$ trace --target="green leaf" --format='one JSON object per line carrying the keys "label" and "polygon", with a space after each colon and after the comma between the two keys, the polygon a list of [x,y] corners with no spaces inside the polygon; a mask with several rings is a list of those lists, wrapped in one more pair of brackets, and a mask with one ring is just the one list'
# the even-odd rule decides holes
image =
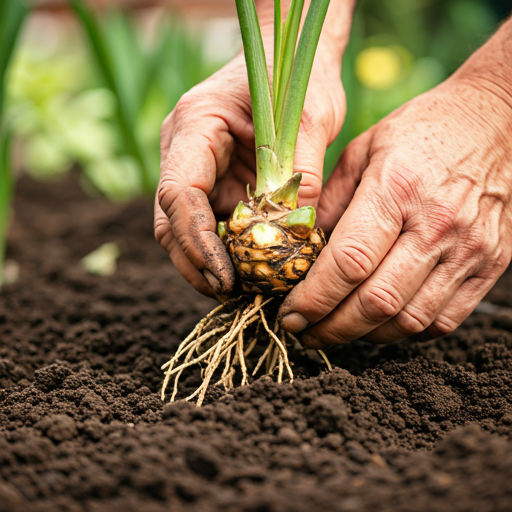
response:
{"label": "green leaf", "polygon": [[306,233],[313,229],[315,225],[316,217],[316,212],[313,206],[307,206],[292,211],[284,218],[279,220],[280,223],[285,225],[298,231],[302,231]]}
{"label": "green leaf", "polygon": [[302,173],[295,173],[293,177],[271,195],[269,199],[276,204],[281,204],[291,209],[296,209],[298,202],[298,193],[302,176]]}
{"label": "green leaf", "polygon": [[9,223],[9,213],[13,188],[12,179],[12,172],[10,162],[10,133],[0,132],[0,287],[3,279],[3,271],[5,258],[6,242]]}
{"label": "green leaf", "polygon": [[[251,97],[256,149],[263,147],[273,148],[275,140],[275,133],[272,103],[265,53],[254,0],[236,0],[236,5],[242,36]],[[256,196],[267,190],[264,184],[273,173],[270,157],[258,163],[259,156],[257,152],[257,183]],[[263,156],[267,157],[269,152],[262,152]]]}
{"label": "green leaf", "polygon": [[107,86],[114,94],[118,104],[117,117],[126,153],[132,156],[137,162],[141,171],[141,179],[145,191],[149,194],[154,193],[154,184],[146,156],[136,135],[132,111],[127,100],[126,94],[120,85],[113,62],[113,53],[108,47],[106,40],[99,22],[82,0],[69,0],[88,37],[94,58],[98,68]]}
{"label": "green leaf", "polygon": [[276,109],[279,89],[279,82],[281,71],[281,57],[283,33],[283,25],[281,19],[281,4],[280,0],[274,0],[274,53],[273,76],[273,87],[272,94],[274,114]]}
{"label": "green leaf", "polygon": [[290,83],[287,91],[282,114],[277,130],[275,151],[280,167],[286,172],[292,173],[296,143],[309,80],[318,43],[330,0],[315,0],[311,4],[303,27],[291,73]]}
{"label": "green leaf", "polygon": [[278,91],[274,90],[275,95],[277,91],[277,102],[274,117],[276,126],[279,126],[280,121],[287,93],[290,83],[290,75],[294,61],[295,53],[302,14],[304,4],[304,0],[293,0],[285,23],[283,40],[281,46],[280,67],[280,76],[278,84]]}
{"label": "green leaf", "polygon": [[1,126],[6,84],[5,82],[8,69],[21,28],[29,10],[26,4],[21,0],[2,0],[0,3],[0,128]]}

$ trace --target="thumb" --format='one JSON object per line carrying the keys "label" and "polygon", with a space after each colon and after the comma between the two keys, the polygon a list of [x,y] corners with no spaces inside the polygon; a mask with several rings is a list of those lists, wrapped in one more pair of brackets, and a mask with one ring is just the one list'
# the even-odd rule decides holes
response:
{"label": "thumb", "polygon": [[350,203],[359,184],[362,174],[369,164],[369,151],[373,135],[374,129],[371,128],[349,143],[343,152],[333,172],[322,190],[317,211],[317,215],[318,223],[327,234],[331,233]]}

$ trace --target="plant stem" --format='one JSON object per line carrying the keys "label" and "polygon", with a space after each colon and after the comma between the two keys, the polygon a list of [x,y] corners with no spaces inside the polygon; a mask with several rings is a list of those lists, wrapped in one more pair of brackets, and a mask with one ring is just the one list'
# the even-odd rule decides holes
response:
{"label": "plant stem", "polygon": [[3,272],[5,257],[7,235],[9,224],[9,211],[11,202],[12,190],[13,186],[12,181],[12,175],[10,165],[10,134],[2,132],[0,132],[0,286],[2,285],[3,277]]}
{"label": "plant stem", "polygon": [[284,34],[284,40],[282,43],[282,53],[280,59],[280,77],[278,83],[278,89],[274,88],[274,93],[277,97],[274,117],[276,126],[279,126],[282,113],[289,86],[290,75],[294,61],[295,53],[302,14],[304,4],[304,0],[293,0],[285,23]]}
{"label": "plant stem", "polygon": [[9,64],[13,54],[15,45],[17,41],[23,22],[29,11],[27,6],[22,0],[2,0],[0,3],[0,122],[3,120],[2,116],[6,85],[5,80]]}
{"label": "plant stem", "polygon": [[277,105],[281,67],[281,59],[283,28],[281,18],[281,4],[280,0],[274,0],[274,55],[273,78],[273,87],[272,96],[274,113]]}
{"label": "plant stem", "polygon": [[275,172],[275,159],[272,154],[275,141],[275,131],[271,95],[264,47],[254,0],[236,0],[237,11],[241,30],[250,89],[255,136],[257,168],[257,179],[256,196],[264,193],[274,180]]}
{"label": "plant stem", "polygon": [[98,67],[108,88],[112,91],[116,98],[117,102],[117,116],[118,122],[124,141],[126,150],[137,162],[141,170],[141,176],[143,185],[145,190],[148,194],[152,194],[154,190],[151,174],[145,156],[135,132],[135,128],[131,116],[129,106],[126,101],[117,80],[110,53],[102,33],[100,25],[92,13],[82,0],[70,0],[71,5],[87,34]]}
{"label": "plant stem", "polygon": [[289,84],[284,102],[283,112],[277,130],[275,152],[279,165],[284,174],[292,174],[295,149],[309,80],[318,43],[330,0],[313,0],[310,7],[303,27],[294,61]]}
{"label": "plant stem", "polygon": [[21,0],[3,0],[0,4],[0,287],[3,280],[7,233],[9,225],[9,213],[13,189],[13,181],[10,157],[10,147],[11,133],[6,129],[3,110],[6,86],[6,76],[23,23],[29,11],[27,5]]}

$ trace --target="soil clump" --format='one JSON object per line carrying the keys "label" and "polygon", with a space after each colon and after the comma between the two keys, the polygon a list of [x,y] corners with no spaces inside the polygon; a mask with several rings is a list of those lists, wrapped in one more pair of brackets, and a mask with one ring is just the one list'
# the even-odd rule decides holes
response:
{"label": "soil clump", "polygon": [[[494,313],[473,314],[456,332],[444,338],[422,342],[409,340],[381,347],[359,342],[329,350],[328,357],[336,367],[330,374],[305,357],[292,357],[296,381],[279,385],[266,376],[228,394],[219,389],[208,393],[202,409],[183,401],[165,405],[158,398],[163,376],[160,368],[198,321],[216,303],[199,295],[183,280],[153,238],[151,204],[143,199],[124,206],[84,196],[72,175],[58,184],[37,184],[23,178],[19,184],[8,257],[20,263],[20,280],[0,291],[0,512],[158,512],[171,511],[276,512],[323,510],[346,512],[381,511],[512,511],[512,315],[512,273],[505,274],[486,299],[500,306]],[[81,258],[105,242],[117,242],[122,252],[115,275],[108,277],[89,276],[79,264]],[[198,370],[183,375],[181,397],[189,395],[201,383]]]}

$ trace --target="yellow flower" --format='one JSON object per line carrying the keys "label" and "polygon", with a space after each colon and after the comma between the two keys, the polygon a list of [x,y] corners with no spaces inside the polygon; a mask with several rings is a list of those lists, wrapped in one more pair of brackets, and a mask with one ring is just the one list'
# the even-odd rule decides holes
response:
{"label": "yellow flower", "polygon": [[404,75],[403,61],[398,52],[392,47],[370,47],[360,52],[356,58],[355,69],[356,75],[361,83],[368,88],[380,90],[388,89],[397,83]]}

